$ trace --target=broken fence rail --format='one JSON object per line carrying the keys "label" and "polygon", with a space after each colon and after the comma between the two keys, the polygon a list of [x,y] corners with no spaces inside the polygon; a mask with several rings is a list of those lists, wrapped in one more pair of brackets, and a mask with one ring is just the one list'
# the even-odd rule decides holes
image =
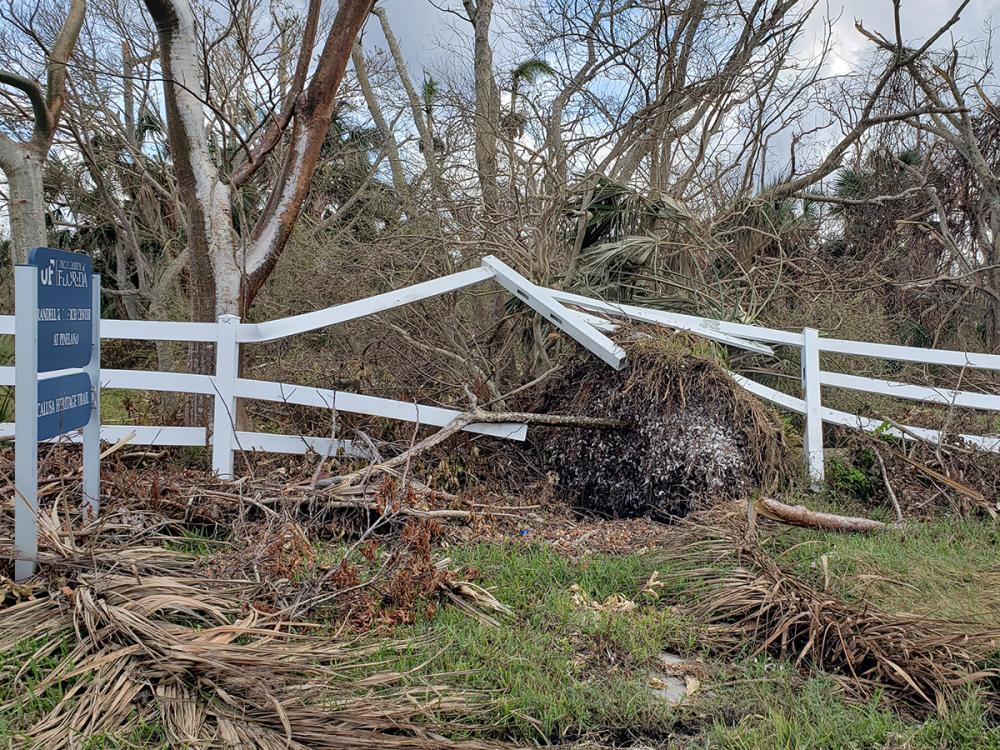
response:
{"label": "broken fence rail", "polygon": [[[821,388],[834,387],[943,405],[1000,412],[1000,395],[944,389],[823,371],[818,358],[824,352],[937,365],[1000,371],[1000,355],[941,350],[822,338],[816,330],[788,331],[604,301],[535,284],[500,260],[489,255],[481,266],[360,300],[263,323],[242,323],[235,316],[223,315],[215,323],[107,320],[101,322],[102,339],[208,342],[216,344],[216,371],[214,375],[134,370],[101,369],[101,388],[163,391],[202,395],[214,399],[212,431],[199,427],[103,425],[101,439],[115,442],[134,432],[131,443],[158,446],[212,446],[212,468],[221,476],[232,476],[234,454],[240,450],[298,454],[369,456],[367,448],[333,437],[287,435],[236,430],[232,425],[238,397],[329,409],[440,427],[459,417],[461,411],[315,387],[240,378],[237,371],[240,346],[271,341],[358,319],[494,280],[611,367],[619,370],[626,366],[626,352],[607,336],[617,328],[616,321],[636,321],[687,331],[728,346],[763,355],[774,355],[773,346],[792,346],[801,349],[803,398],[788,395],[732,372],[733,380],[755,395],[805,417],[805,459],[814,485],[823,481],[823,422],[939,443],[943,433],[925,428],[888,426],[881,420],[822,407]],[[520,424],[469,424],[464,431],[507,439],[525,440],[527,425]],[[981,449],[1000,452],[1000,436],[957,435],[964,441]],[[0,334],[14,334],[14,316],[0,316]],[[0,385],[13,385],[14,367],[0,367]],[[0,424],[0,437],[12,437],[14,424]]]}

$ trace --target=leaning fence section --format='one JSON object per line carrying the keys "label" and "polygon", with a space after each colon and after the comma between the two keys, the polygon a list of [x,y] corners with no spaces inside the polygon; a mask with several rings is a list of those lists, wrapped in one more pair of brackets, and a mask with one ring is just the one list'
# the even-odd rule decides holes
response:
{"label": "leaning fence section", "polygon": [[[1000,371],[1000,355],[910,347],[826,338],[813,329],[790,331],[616,303],[537,285],[492,255],[478,267],[353,302],[262,323],[242,323],[236,316],[222,315],[215,323],[102,320],[101,339],[119,339],[213,343],[216,350],[214,374],[202,374],[101,368],[101,389],[126,389],[200,395],[213,399],[212,428],[138,425],[101,425],[101,439],[156,446],[211,446],[213,470],[223,477],[232,476],[236,453],[259,451],[294,454],[369,456],[367,448],[333,436],[303,436],[244,431],[235,425],[237,399],[265,400],[443,427],[462,414],[452,409],[316,387],[242,378],[238,371],[240,347],[289,337],[383,312],[493,280],[616,371],[627,366],[627,354],[610,336],[622,321],[634,321],[686,331],[730,347],[765,356],[775,356],[774,346],[799,348],[801,367],[801,398],[787,394],[735,373],[730,374],[739,385],[775,406],[801,414],[804,420],[804,459],[813,484],[820,487],[824,477],[823,423],[936,443],[946,439],[940,430],[892,424],[876,417],[852,414],[823,406],[822,388],[836,388],[913,400],[943,406],[1000,412],[1000,395],[898,382],[822,370],[821,354],[829,353],[934,365]],[[524,441],[528,428],[524,423],[492,424],[465,425],[465,432]],[[1000,452],[1000,435],[953,435],[978,449]],[[0,316],[0,334],[14,334],[14,316]],[[0,367],[0,385],[14,385],[14,367]],[[0,438],[13,437],[14,424],[1,423]]]}

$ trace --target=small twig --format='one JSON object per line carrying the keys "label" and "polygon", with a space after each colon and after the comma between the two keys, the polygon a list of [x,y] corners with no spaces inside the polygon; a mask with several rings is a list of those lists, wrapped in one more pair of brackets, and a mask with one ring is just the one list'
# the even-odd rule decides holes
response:
{"label": "small twig", "polygon": [[890,482],[886,466],[884,461],[878,449],[874,448],[873,450],[879,465],[884,484],[895,511],[896,517],[896,522],[900,524],[904,521],[903,516],[899,502],[895,492]]}

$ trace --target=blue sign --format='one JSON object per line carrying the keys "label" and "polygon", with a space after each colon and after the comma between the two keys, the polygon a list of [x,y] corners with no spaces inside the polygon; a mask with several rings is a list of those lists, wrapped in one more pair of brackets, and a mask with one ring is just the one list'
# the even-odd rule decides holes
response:
{"label": "blue sign", "polygon": [[92,287],[93,279],[91,259],[84,255],[48,248],[34,248],[29,253],[28,264],[38,267],[38,372],[46,372],[87,366],[92,356],[92,316],[100,313],[92,309]]}
{"label": "blue sign", "polygon": [[43,441],[85,426],[90,418],[92,410],[92,394],[90,376],[85,373],[74,373],[38,381],[38,402],[37,406],[38,426],[37,440]]}

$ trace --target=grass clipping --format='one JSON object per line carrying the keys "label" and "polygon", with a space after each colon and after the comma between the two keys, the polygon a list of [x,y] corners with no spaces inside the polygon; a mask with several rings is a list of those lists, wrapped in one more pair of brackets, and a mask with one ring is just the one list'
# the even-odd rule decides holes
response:
{"label": "grass clipping", "polygon": [[734,383],[710,346],[690,336],[658,330],[630,329],[619,341],[628,351],[629,365],[623,372],[615,372],[595,359],[579,364],[547,390],[542,409],[547,412],[619,418],[633,426],[627,430],[547,430],[540,445],[548,470],[558,477],[557,491],[580,509],[616,517],[650,516],[659,519],[682,516],[720,501],[745,497],[758,488],[770,492],[784,479],[788,464],[780,420],[771,409]]}
{"label": "grass clipping", "polygon": [[879,693],[913,707],[947,712],[950,696],[961,686],[982,682],[986,700],[992,711],[1000,710],[1000,699],[995,690],[996,671],[987,667],[1000,642],[1000,629],[985,630],[978,624],[887,613],[863,601],[855,604],[841,599],[782,569],[759,541],[756,517],[748,517],[745,503],[732,503],[689,517],[677,534],[677,545],[665,554],[680,567],[663,581],[667,586],[676,585],[685,591],[685,607],[694,619],[707,625],[707,637],[718,651],[767,653],[779,658],[792,658],[798,666],[818,668],[840,678],[850,692],[867,697]]}

